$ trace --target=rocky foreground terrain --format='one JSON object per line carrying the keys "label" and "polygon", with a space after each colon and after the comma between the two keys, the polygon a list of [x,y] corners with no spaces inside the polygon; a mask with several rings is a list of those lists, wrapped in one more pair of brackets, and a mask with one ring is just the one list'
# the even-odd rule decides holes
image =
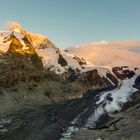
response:
{"label": "rocky foreground terrain", "polygon": [[60,139],[85,140],[103,139],[118,140],[124,139],[133,140],[137,140],[139,137],[139,122],[140,116],[139,112],[140,90],[140,72],[139,68],[134,68],[125,66],[112,68],[100,67],[89,67],[84,59],[74,55],[65,50],[59,49],[48,39],[42,36],[26,32],[23,28],[18,25],[16,26],[12,26],[9,31],[3,32],[0,33],[2,42],[0,42],[1,49],[0,54],[0,139],[7,140],[56,140]]}

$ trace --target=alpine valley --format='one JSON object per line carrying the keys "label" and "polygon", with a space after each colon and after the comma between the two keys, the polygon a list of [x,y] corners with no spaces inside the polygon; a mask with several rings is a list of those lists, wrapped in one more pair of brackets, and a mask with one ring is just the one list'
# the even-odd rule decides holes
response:
{"label": "alpine valley", "polygon": [[102,66],[90,65],[89,62],[73,53],[71,53],[71,48],[65,49],[59,48],[47,38],[41,35],[27,32],[18,24],[12,24],[8,31],[0,31],[0,139],[3,140],[77,140],[138,140],[140,136],[140,68],[137,66],[129,66],[125,65],[119,66]]}

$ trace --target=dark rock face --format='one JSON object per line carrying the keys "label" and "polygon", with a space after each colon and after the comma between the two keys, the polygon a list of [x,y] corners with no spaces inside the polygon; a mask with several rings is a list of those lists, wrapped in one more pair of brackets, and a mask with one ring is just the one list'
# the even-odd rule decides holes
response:
{"label": "dark rock face", "polygon": [[44,38],[44,41],[40,44],[41,45],[34,49],[39,49],[37,50],[41,49],[52,48],[50,47],[55,48],[55,44],[54,44],[49,40]]}
{"label": "dark rock face", "polygon": [[140,90],[140,75],[136,78],[134,87]]}
{"label": "dark rock face", "polygon": [[104,114],[100,116],[100,117],[96,123],[96,128],[94,129],[103,129],[108,127],[108,122],[112,120],[113,118],[108,115],[108,113],[104,113]]}
{"label": "dark rock face", "polygon": [[132,94],[131,99],[131,100],[123,104],[122,111],[124,111],[129,109],[140,103],[140,91],[136,91],[136,92]]}
{"label": "dark rock face", "polygon": [[95,69],[96,70],[93,70],[83,73],[78,77],[78,81],[80,81],[84,83],[89,87],[94,90],[99,89],[97,90],[109,88],[113,86],[105,77],[101,77],[98,73],[99,72]]}
{"label": "dark rock face", "polygon": [[74,70],[70,69],[68,71],[68,80],[72,82],[73,81],[75,81],[78,77],[78,75]]}
{"label": "dark rock face", "polygon": [[118,85],[118,81],[112,74],[108,73],[106,74],[107,78],[108,78],[117,86]]}
{"label": "dark rock face", "polygon": [[76,78],[77,80],[79,73],[78,75],[78,71],[77,73],[76,70],[69,68],[66,72],[61,75],[61,76],[65,82],[72,82],[76,81]]}
{"label": "dark rock face", "polygon": [[86,61],[82,58],[80,58],[76,56],[74,56],[73,59],[75,59],[79,64],[80,65],[86,65]]}
{"label": "dark rock face", "polygon": [[[122,66],[124,67],[114,67],[112,70],[117,77],[118,78],[122,80],[127,79],[125,78],[130,78],[128,79],[132,78],[135,74],[135,72],[126,68],[129,68],[126,66]],[[125,68],[125,69],[124,70],[124,68]]]}
{"label": "dark rock face", "polygon": [[68,65],[66,60],[65,60],[61,54],[59,54],[58,63],[63,67]]}

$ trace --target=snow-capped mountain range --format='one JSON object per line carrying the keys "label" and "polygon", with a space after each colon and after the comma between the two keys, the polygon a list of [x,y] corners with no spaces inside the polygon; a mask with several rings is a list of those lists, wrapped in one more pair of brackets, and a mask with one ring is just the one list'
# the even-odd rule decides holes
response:
{"label": "snow-capped mountain range", "polygon": [[[75,48],[76,54],[74,51],[74,48],[67,48],[70,50],[64,50],[66,49],[59,48],[47,38],[45,36],[38,34],[34,34],[30,32],[26,32],[18,23],[15,23],[10,25],[9,31],[0,31],[0,48],[1,52],[6,52],[9,48],[11,42],[10,39],[12,36],[13,35],[19,40],[23,47],[22,48],[23,50],[27,50],[27,52],[29,48],[27,46],[27,40],[24,40],[25,36],[31,44],[37,53],[41,58],[45,68],[55,72],[55,73],[60,74],[61,74],[69,70],[70,69],[77,71],[83,72],[88,71],[92,69],[98,69],[98,70],[101,75],[105,75],[107,71],[110,71],[111,72],[112,67],[105,66],[101,66],[91,65],[90,61],[85,62],[84,58],[80,58],[79,56],[76,56],[80,54],[76,52],[82,52],[83,48],[79,46]],[[108,45],[109,43],[105,41],[101,41],[103,42],[93,43],[90,45]],[[95,54],[97,53],[95,48]],[[9,38],[7,41],[5,40],[8,38]],[[90,46],[88,50],[90,51]],[[87,56],[88,58],[89,54],[89,52]],[[70,53],[70,52],[74,52],[74,53]],[[99,60],[95,60],[93,61],[97,61]],[[81,48],[82,50],[80,51],[80,49]],[[19,51],[18,49],[15,50]],[[76,50],[77,49],[78,49],[78,51]]]}
{"label": "snow-capped mountain range", "polygon": [[[108,82],[113,86],[117,86],[121,89],[116,91],[114,95],[111,94],[110,96],[115,99],[111,105],[119,108],[119,104],[118,106],[116,105],[119,101],[126,102],[130,94],[129,93],[134,91],[137,90],[133,88],[134,82],[140,72],[138,68],[130,67],[118,67],[114,68],[110,67],[101,67],[95,66],[90,67],[83,58],[81,58],[73,54],[66,50],[58,48],[55,44],[54,44],[47,38],[41,35],[35,34],[28,32],[25,31],[20,25],[16,24],[17,25],[12,25],[9,30],[10,31],[1,31],[0,34],[0,49],[3,52],[7,53],[10,48],[12,52],[14,52],[19,53],[23,55],[26,54],[30,54],[37,53],[38,55],[41,59],[43,63],[45,69],[52,71],[59,75],[69,72],[69,70],[74,71],[75,75],[78,74],[81,80],[84,76],[84,81],[88,81],[94,85],[94,89],[99,88],[98,86],[93,84],[95,79],[91,77],[96,77],[97,81],[96,85],[100,80],[102,86],[102,84],[106,84],[107,81]],[[103,101],[106,95],[110,94],[111,93],[107,93],[103,95],[99,101],[99,103]],[[13,44],[17,44],[12,48],[11,45],[11,41]],[[107,105],[106,106],[107,110],[110,110]],[[122,95],[120,92],[124,92],[122,97]],[[20,45],[17,45],[18,41]],[[107,42],[103,42],[104,45]],[[93,70],[97,70],[97,74],[95,71]]]}
{"label": "snow-capped mountain range", "polygon": [[[34,34],[30,32],[26,32],[18,23],[13,23],[15,24],[11,24],[9,28],[9,31],[0,31],[0,48],[1,52],[7,52],[10,47],[11,41],[14,36],[21,45],[20,47],[18,46],[13,49],[18,53],[18,52],[25,51],[25,53],[27,53],[35,50],[39,56],[42,60],[44,67],[45,68],[50,70],[51,71],[55,72],[55,73],[60,75],[66,72],[70,69],[71,70],[73,70],[78,73],[81,72],[79,73],[90,71],[94,69],[97,69],[98,73],[101,77],[106,77],[107,79],[106,75],[107,73],[111,73],[113,76],[114,74],[112,70],[112,67],[104,66],[100,66],[92,65],[92,66],[82,58],[79,57],[71,53],[67,50],[60,48],[62,49],[59,48],[54,44],[47,38],[39,34]],[[108,45],[108,42],[104,41],[96,43],[92,43],[92,45],[98,45],[96,44],[104,45]],[[75,47],[78,49],[81,47]],[[29,48],[29,43],[31,44]],[[129,68],[127,69],[133,69],[131,68],[133,67]]]}

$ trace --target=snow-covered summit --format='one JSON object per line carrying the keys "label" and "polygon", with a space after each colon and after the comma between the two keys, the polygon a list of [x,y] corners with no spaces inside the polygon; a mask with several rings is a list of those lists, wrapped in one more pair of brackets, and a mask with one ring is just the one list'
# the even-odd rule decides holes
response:
{"label": "snow-covered summit", "polygon": [[[10,27],[9,31],[1,31],[0,34],[0,50],[5,51],[3,52],[9,51],[9,48],[11,51],[15,51],[21,53],[25,52],[26,53],[37,52],[37,53],[40,57],[41,58],[45,68],[55,72],[57,74],[61,74],[66,72],[70,69],[78,72],[83,70],[86,63],[85,60],[74,55],[63,49],[60,49],[47,38],[39,34],[34,34],[30,32],[26,32],[19,24],[11,24]],[[13,45],[11,48],[11,44],[13,44]]]}
{"label": "snow-covered summit", "polygon": [[16,28],[10,28],[9,31],[0,32],[0,46],[1,50],[2,50],[7,53],[11,53],[26,54],[36,54],[36,53],[32,45],[32,43],[29,36],[28,35],[22,28],[14,27]]}
{"label": "snow-covered summit", "polygon": [[[48,70],[55,72],[55,73],[60,75],[71,70],[76,72],[76,73],[89,71],[95,69],[97,69],[98,73],[101,77],[106,77],[106,74],[109,73],[114,74],[114,72],[111,67],[103,67],[101,66],[99,67],[88,64],[84,59],[79,57],[72,53],[71,53],[67,50],[58,48],[56,45],[47,38],[44,36],[39,34],[35,34],[30,32],[26,32],[22,26],[17,23],[13,23],[9,25],[9,30],[7,31],[0,31],[0,48],[1,52],[13,51],[23,54],[25,53],[32,54],[36,53],[42,60],[44,67]],[[102,43],[106,43],[108,42],[102,41]]]}

